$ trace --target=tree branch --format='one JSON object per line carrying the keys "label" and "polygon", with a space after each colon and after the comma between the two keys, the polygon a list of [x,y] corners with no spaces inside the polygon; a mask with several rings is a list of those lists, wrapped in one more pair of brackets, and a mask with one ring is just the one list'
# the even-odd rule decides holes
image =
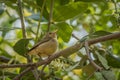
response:
{"label": "tree branch", "polygon": [[[7,63],[12,59],[9,58],[4,56],[0,56],[0,62]],[[10,64],[19,63],[18,61],[14,60],[11,62],[10,63]]]}
{"label": "tree branch", "polygon": [[51,0],[50,8],[49,19],[48,26],[47,30],[48,28],[47,32],[51,31],[50,30],[50,28],[52,17],[53,12],[54,0]]}
{"label": "tree branch", "polygon": [[103,36],[93,39],[88,40],[88,44],[90,45],[100,42],[102,42],[114,39],[120,39],[120,32],[116,32],[108,35]]}
{"label": "tree branch", "polygon": [[[0,65],[0,68],[8,68],[23,67],[36,66],[40,66],[44,64],[48,63],[57,58],[60,56],[64,56],[67,57],[67,56],[72,54],[73,53],[77,51],[81,48],[83,47],[84,43],[83,41],[82,43],[78,43],[63,50],[59,51],[52,55],[48,58],[43,61],[37,63],[33,63],[21,64],[14,64],[10,65],[4,64],[5,65]],[[115,33],[103,36],[93,39],[88,40],[88,45],[91,45],[96,43],[110,40],[115,39],[120,39],[120,32],[117,32]]]}
{"label": "tree branch", "polygon": [[0,62],[8,63],[10,60],[10,59],[4,56],[0,56]]}
{"label": "tree branch", "polygon": [[41,24],[40,25],[42,18],[44,9],[46,0],[43,0],[43,4],[41,9],[40,18],[38,24],[36,36],[36,43],[38,41],[39,35],[39,31]]}
{"label": "tree branch", "polygon": [[[21,64],[5,65],[0,65],[0,68],[7,68],[22,67],[29,67],[26,69],[17,76],[13,79],[15,80],[19,80],[20,76],[21,77],[28,72],[33,69],[32,67],[34,66],[34,68],[42,65],[49,63],[53,60],[59,57],[60,56],[65,56],[67,53],[67,56],[77,51],[84,46],[85,42],[81,42],[83,43],[79,43],[65,49],[55,53],[55,54],[52,55],[48,58],[43,61],[37,63],[33,63]],[[88,45],[95,44],[96,43],[105,41],[113,39],[119,39],[120,37],[120,32],[115,32],[117,33],[110,34],[105,36],[99,37],[95,39],[88,40]]]}
{"label": "tree branch", "polygon": [[18,0],[18,6],[20,14],[21,25],[22,29],[23,38],[26,38],[26,33],[24,21],[23,13],[22,8],[22,4],[21,0]]}
{"label": "tree branch", "polygon": [[101,71],[102,69],[102,67],[101,67],[95,63],[91,57],[89,49],[88,43],[89,42],[85,41],[85,48],[88,58],[88,59],[93,66],[98,70]]}

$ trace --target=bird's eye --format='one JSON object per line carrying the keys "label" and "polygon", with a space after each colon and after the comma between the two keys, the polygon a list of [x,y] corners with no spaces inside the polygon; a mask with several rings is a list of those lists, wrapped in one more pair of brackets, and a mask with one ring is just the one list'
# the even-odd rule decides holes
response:
{"label": "bird's eye", "polygon": [[53,34],[51,32],[48,34]]}

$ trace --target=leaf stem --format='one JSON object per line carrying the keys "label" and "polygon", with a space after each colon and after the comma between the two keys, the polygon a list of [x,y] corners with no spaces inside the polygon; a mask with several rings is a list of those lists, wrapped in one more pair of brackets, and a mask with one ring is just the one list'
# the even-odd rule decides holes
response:
{"label": "leaf stem", "polygon": [[85,48],[88,58],[89,62],[98,70],[101,71],[102,69],[102,67],[101,67],[95,63],[91,57],[89,49],[88,41],[85,41],[85,45],[84,43],[85,47]]}
{"label": "leaf stem", "polygon": [[41,26],[41,23],[40,25],[42,18],[44,9],[46,1],[47,0],[44,0],[43,3],[41,10],[40,17],[38,24],[36,36],[36,38],[35,42],[37,43],[39,36],[39,30]]}

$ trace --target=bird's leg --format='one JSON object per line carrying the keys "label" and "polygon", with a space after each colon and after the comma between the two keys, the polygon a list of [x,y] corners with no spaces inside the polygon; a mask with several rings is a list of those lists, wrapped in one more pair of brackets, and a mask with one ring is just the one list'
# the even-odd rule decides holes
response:
{"label": "bird's leg", "polygon": [[39,57],[38,61],[43,61],[42,57],[41,56],[39,52],[38,55]]}
{"label": "bird's leg", "polygon": [[51,55],[48,55],[48,57],[49,59]]}

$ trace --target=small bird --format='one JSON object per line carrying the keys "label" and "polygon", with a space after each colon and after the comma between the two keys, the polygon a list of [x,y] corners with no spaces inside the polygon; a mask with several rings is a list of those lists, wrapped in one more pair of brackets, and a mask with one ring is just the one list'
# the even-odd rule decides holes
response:
{"label": "small bird", "polygon": [[32,47],[28,52],[28,54],[33,55],[37,55],[41,57],[49,56],[53,54],[57,49],[58,45],[56,32],[58,31],[53,31],[55,32],[50,32],[46,34],[44,38],[34,46],[33,45],[33,49]]}

